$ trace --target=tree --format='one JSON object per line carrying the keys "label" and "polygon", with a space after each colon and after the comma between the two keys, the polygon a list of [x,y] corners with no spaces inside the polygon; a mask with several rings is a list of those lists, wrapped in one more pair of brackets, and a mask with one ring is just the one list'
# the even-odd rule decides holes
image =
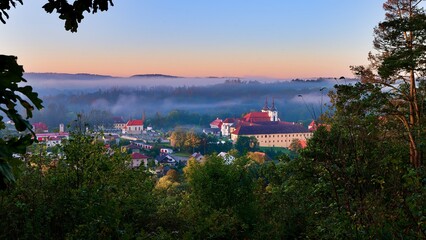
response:
{"label": "tree", "polygon": [[182,218],[187,219],[189,228],[186,234],[188,239],[249,239],[257,218],[256,209],[253,192],[254,188],[254,183],[250,174],[250,170],[246,168],[248,162],[247,159],[242,159],[231,164],[226,164],[222,158],[214,156],[209,156],[203,164],[197,162],[193,159],[189,160],[188,164],[184,170],[185,176],[189,189],[183,205],[182,203]]}
{"label": "tree", "polygon": [[[107,11],[110,5],[113,6],[113,0],[76,0],[71,4],[66,0],[48,0],[48,2],[42,6],[47,13],[51,13],[56,10],[59,15],[60,19],[65,21],[65,28],[67,31],[76,32],[78,28],[78,24],[84,19],[83,12],[93,13],[93,14],[98,12],[98,10],[103,11]],[[0,21],[6,24],[5,20],[9,18],[7,11],[12,7],[16,7],[17,2],[23,5],[23,0],[0,0]]]}
{"label": "tree", "polygon": [[385,87],[390,88],[394,95],[390,100],[390,104],[394,109],[393,116],[398,119],[405,128],[409,143],[410,157],[410,161],[413,166],[419,168],[422,164],[422,150],[421,142],[425,135],[424,126],[425,122],[424,103],[424,96],[419,96],[416,83],[419,80],[424,81],[426,73],[426,16],[423,8],[418,7],[422,0],[387,0],[383,6],[386,13],[385,21],[379,23],[374,30],[374,47],[377,52],[374,54],[370,52],[369,55],[370,64],[368,67],[360,66],[352,67],[353,71],[360,76],[363,82],[377,83]]}
{"label": "tree", "polygon": [[235,144],[235,149],[237,149],[241,155],[245,155],[247,152],[252,151],[252,152],[257,150],[259,149],[259,145],[257,139],[254,137],[253,136],[249,137],[243,136],[239,136]]}
{"label": "tree", "polygon": [[192,148],[192,152],[194,152],[194,148],[200,146],[201,142],[201,140],[199,136],[192,130],[188,132],[187,131],[185,138],[184,146],[189,149]]}
{"label": "tree", "polygon": [[[32,87],[28,86],[20,86],[27,81],[23,77],[23,66],[18,65],[16,56],[10,56],[0,55],[0,110],[14,123],[15,129],[19,132],[23,132],[19,137],[14,137],[10,136],[0,139],[0,189],[4,188],[11,183],[14,182],[14,177],[9,163],[13,160],[13,154],[16,153],[24,154],[27,146],[31,145],[33,141],[32,137],[35,136],[31,125],[27,119],[32,117],[33,108],[42,109],[42,100],[38,98],[38,94],[33,91]],[[23,107],[26,112],[26,118],[24,119],[18,111],[17,107]],[[3,122],[4,117],[0,115],[0,130],[7,128],[4,121]],[[29,130],[30,134],[24,133]]]}
{"label": "tree", "polygon": [[293,139],[291,143],[290,144],[289,149],[290,149],[295,152],[298,152],[303,148],[301,143],[299,139]]}
{"label": "tree", "polygon": [[184,147],[185,145],[186,135],[185,131],[181,128],[177,128],[171,133],[170,138],[170,143],[172,147],[179,148],[179,149]]}
{"label": "tree", "polygon": [[[16,61],[17,57],[13,56],[0,55],[0,91],[1,95],[0,110],[6,114],[14,123],[16,130],[23,132],[27,130],[34,134],[31,126],[27,120],[24,120],[15,108],[17,101],[26,110],[27,118],[31,118],[34,107],[38,109],[42,108],[42,102],[30,86],[19,87],[18,83],[27,81],[22,77],[24,71],[22,66],[18,65]],[[65,21],[65,28],[67,31],[76,32],[79,24],[84,17],[82,13],[86,12],[93,13],[100,11],[106,11],[110,5],[113,6],[112,0],[75,0],[72,5],[66,0],[49,0],[43,7],[47,13],[51,13],[56,10],[59,15],[59,18]],[[7,140],[0,139],[0,190],[15,180],[8,160],[10,162],[14,153],[24,153],[26,147],[32,144],[31,135],[27,134],[18,138],[12,137]],[[17,3],[23,4],[23,0],[0,0],[0,21],[5,24],[10,15],[6,12],[12,7],[16,7]],[[0,115],[0,130],[6,128],[2,117]],[[32,102],[32,105],[26,100],[18,94],[22,94]]]}
{"label": "tree", "polygon": [[117,150],[111,153],[106,150],[103,143],[88,135],[72,134],[69,141],[64,146],[65,157],[58,160],[52,159],[42,154],[29,156],[26,160],[27,165],[21,166],[22,174],[17,180],[15,187],[7,191],[0,191],[0,219],[0,239],[96,239],[103,238],[126,239],[136,239],[142,230],[152,232],[149,225],[154,221],[150,217],[155,217],[154,213],[158,201],[154,201],[152,193],[154,184],[151,174],[141,169],[129,169],[128,164],[131,160],[129,154],[124,154]]}

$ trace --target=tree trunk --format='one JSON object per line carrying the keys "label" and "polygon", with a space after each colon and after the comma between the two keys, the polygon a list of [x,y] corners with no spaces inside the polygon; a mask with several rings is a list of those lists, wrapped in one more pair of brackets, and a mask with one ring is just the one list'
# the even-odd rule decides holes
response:
{"label": "tree trunk", "polygon": [[415,79],[414,70],[410,70],[410,83],[409,106],[409,111],[410,109],[409,118],[409,122],[410,130],[409,128],[410,146],[410,163],[416,168],[421,167],[421,161],[419,152],[417,146],[417,141],[421,131],[419,128],[420,118],[420,114],[418,106],[416,84]]}

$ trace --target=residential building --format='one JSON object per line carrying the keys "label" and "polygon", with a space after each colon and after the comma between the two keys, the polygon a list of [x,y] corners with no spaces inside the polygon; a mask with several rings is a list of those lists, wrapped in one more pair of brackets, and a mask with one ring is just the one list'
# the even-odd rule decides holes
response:
{"label": "residential building", "polygon": [[46,133],[48,132],[48,128],[46,124],[42,122],[36,122],[38,123],[33,123],[32,126],[34,132],[37,133]]}
{"label": "residential building", "polygon": [[144,119],[140,119],[138,120],[129,120],[126,124],[124,128],[124,132],[128,134],[142,134],[143,131]]}
{"label": "residential building", "polygon": [[210,128],[216,128],[220,129],[222,124],[222,120],[218,118],[216,119],[210,123]]}
{"label": "residential building", "polygon": [[231,132],[231,128],[235,122],[237,120],[234,118],[226,118],[223,122],[221,126],[221,132],[222,136],[225,136],[230,137]]}
{"label": "residential building", "polygon": [[145,155],[140,153],[135,152],[131,154],[132,161],[130,165],[131,168],[136,168],[140,167],[143,162],[143,167],[147,167],[148,163],[148,159],[149,157]]}
{"label": "residential building", "polygon": [[69,139],[69,133],[65,132],[62,132],[58,133],[36,133],[36,139],[41,143],[47,144],[45,145],[48,147],[52,147],[63,143],[61,142],[65,139]]}
{"label": "residential building", "polygon": [[116,129],[122,129],[126,126],[126,122],[124,121],[123,117],[119,116],[119,117],[117,116],[115,117],[113,117],[113,127]]}

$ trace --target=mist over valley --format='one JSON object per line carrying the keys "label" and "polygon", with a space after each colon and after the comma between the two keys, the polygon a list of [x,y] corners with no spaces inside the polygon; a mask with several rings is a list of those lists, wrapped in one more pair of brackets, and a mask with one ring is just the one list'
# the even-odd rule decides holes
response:
{"label": "mist over valley", "polygon": [[[356,79],[342,79],[329,78],[284,80],[280,79],[260,78],[234,78],[216,77],[192,78],[155,74],[137,75],[129,77],[115,77],[103,75],[81,74],[32,73],[26,73],[25,77],[30,85],[39,93],[44,102],[44,109],[35,113],[33,121],[41,121],[51,126],[57,126],[60,122],[68,123],[75,119],[77,113],[101,115],[97,118],[108,118],[114,116],[121,116],[125,119],[132,119],[141,118],[144,113],[153,126],[160,125],[154,118],[168,117],[172,114],[182,114],[187,115],[189,123],[203,127],[214,118],[238,117],[247,112],[260,110],[264,106],[266,99],[270,105],[274,101],[275,106],[278,110],[280,119],[286,121],[296,121],[307,122],[316,117],[327,109],[326,105],[329,101],[327,94],[335,84],[347,84],[356,83]],[[176,126],[180,121],[176,121]]]}

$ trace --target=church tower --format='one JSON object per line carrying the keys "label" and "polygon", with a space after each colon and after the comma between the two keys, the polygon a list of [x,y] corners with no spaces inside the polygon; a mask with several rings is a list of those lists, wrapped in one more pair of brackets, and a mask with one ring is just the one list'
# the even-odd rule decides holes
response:
{"label": "church tower", "polygon": [[260,111],[264,112],[268,112],[268,116],[269,114],[269,112],[270,110],[268,106],[268,100],[266,96],[265,103],[265,104],[262,110]]}
{"label": "church tower", "polygon": [[279,121],[278,114],[278,112],[275,106],[274,98],[273,97],[272,105],[270,109],[268,110],[268,114],[270,118],[271,121],[276,122],[274,121]]}

